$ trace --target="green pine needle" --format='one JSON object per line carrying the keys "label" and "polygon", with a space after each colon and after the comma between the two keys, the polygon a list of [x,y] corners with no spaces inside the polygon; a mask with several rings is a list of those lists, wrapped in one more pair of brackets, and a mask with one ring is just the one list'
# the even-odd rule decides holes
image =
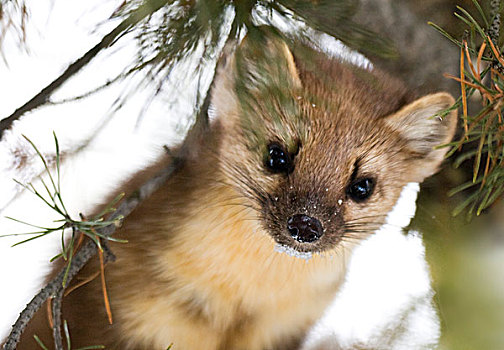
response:
{"label": "green pine needle", "polygon": [[[109,203],[102,212],[95,216],[90,220],[76,220],[72,219],[65,206],[61,192],[60,169],[60,150],[58,140],[55,133],[53,131],[56,152],[55,173],[55,177],[53,176],[48,162],[32,141],[25,136],[25,138],[34,149],[37,155],[44,165],[44,173],[46,173],[50,181],[46,182],[40,176],[40,179],[46,193],[45,195],[38,191],[32,183],[24,184],[14,179],[16,183],[33,194],[56,213],[61,217],[53,222],[58,223],[53,227],[48,227],[34,224],[18,219],[10,217],[5,217],[14,221],[37,229],[36,231],[21,233],[0,235],[0,237],[17,236],[29,235],[30,237],[14,244],[13,247],[36,240],[49,234],[56,232],[61,232],[61,252],[51,259],[51,262],[60,257],[67,261],[67,266],[62,286],[66,285],[68,272],[73,258],[75,244],[79,232],[92,239],[99,249],[102,249],[99,238],[124,243],[128,241],[102,235],[97,232],[97,229],[113,225],[117,225],[123,217],[117,217],[113,220],[105,220],[104,216],[115,211],[113,207],[121,200],[124,194],[120,194]],[[71,232],[71,237],[68,239],[66,232]]]}

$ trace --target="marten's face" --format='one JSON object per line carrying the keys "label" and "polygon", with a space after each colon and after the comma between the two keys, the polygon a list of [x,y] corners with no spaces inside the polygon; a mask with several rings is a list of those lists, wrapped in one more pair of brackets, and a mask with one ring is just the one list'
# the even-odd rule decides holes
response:
{"label": "marten's face", "polygon": [[227,182],[236,188],[243,196],[245,205],[254,208],[263,228],[278,244],[303,252],[316,252],[332,250],[345,242],[363,238],[378,228],[394,205],[403,186],[409,182],[418,182],[435,172],[446,150],[433,150],[434,146],[449,141],[453,135],[456,118],[452,113],[443,120],[429,117],[449,106],[454,100],[447,94],[430,95],[405,106],[407,100],[402,86],[387,77],[316,56],[308,64],[294,61],[290,52],[282,43],[270,41],[261,51],[246,43],[241,46],[232,61],[233,67],[220,72],[213,95],[213,103],[222,133],[219,155],[220,163]]}

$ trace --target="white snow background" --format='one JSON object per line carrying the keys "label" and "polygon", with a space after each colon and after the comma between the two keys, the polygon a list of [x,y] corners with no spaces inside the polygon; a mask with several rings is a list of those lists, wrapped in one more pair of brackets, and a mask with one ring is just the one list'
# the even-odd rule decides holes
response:
{"label": "white snow background", "polygon": [[[191,123],[198,91],[204,95],[208,89],[216,61],[216,57],[207,61],[200,81],[186,78],[186,72],[195,71],[195,60],[189,60],[179,65],[157,98],[150,103],[148,110],[143,110],[154,89],[140,83],[141,75],[114,85],[79,101],[44,106],[28,113],[7,132],[0,142],[0,235],[29,232],[33,229],[4,217],[8,216],[41,226],[54,226],[55,213],[32,194],[22,191],[12,178],[24,183],[33,182],[36,188],[43,189],[36,176],[43,171],[43,165],[21,135],[26,135],[46,155],[54,155],[53,130],[58,137],[61,152],[71,153],[77,146],[86,145],[80,152],[68,156],[61,169],[62,191],[67,209],[76,219],[79,213],[88,211],[127,176],[155,160],[163,151],[163,145],[173,145],[181,141]],[[434,347],[439,335],[439,322],[431,304],[432,292],[420,234],[404,235],[401,230],[414,214],[417,184],[410,184],[405,189],[398,204],[382,229],[358,248],[350,264],[348,277],[342,289],[320,323],[313,328],[302,349],[350,349],[354,347],[380,349],[421,349]],[[30,18],[27,24],[28,53],[19,49],[12,37],[7,36],[3,48],[7,62],[0,61],[0,118],[6,117],[63,72],[68,65],[81,56],[119,22],[107,20],[123,0],[104,0],[70,1],[54,0],[51,7],[48,2],[38,1],[29,2]],[[41,287],[44,276],[49,269],[49,261],[60,249],[60,234],[54,234],[19,246],[10,246],[24,237],[0,237],[0,340],[7,335],[18,314]],[[125,35],[114,47],[101,53],[79,73],[67,82],[51,99],[56,102],[82,94],[103,84],[120,73],[125,66],[134,60],[137,48],[132,35]],[[311,33],[317,40],[314,44],[336,57],[372,69],[369,61],[328,36]],[[300,22],[295,29],[277,20],[276,25],[285,31],[306,30]],[[118,97],[128,95],[125,105],[118,109]],[[22,167],[20,154],[26,154],[28,164]],[[98,135],[89,141],[98,129]]]}

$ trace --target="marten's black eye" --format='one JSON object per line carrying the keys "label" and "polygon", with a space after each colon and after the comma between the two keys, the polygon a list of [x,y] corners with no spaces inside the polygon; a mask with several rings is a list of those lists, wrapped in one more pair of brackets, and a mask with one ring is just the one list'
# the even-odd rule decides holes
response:
{"label": "marten's black eye", "polygon": [[274,173],[290,173],[293,169],[293,164],[292,159],[290,155],[284,148],[279,145],[275,143],[268,144],[268,153],[266,159],[265,165],[268,170]]}
{"label": "marten's black eye", "polygon": [[368,199],[372,194],[374,189],[375,181],[371,178],[361,178],[352,182],[347,189],[347,192],[351,199],[357,202],[362,202]]}

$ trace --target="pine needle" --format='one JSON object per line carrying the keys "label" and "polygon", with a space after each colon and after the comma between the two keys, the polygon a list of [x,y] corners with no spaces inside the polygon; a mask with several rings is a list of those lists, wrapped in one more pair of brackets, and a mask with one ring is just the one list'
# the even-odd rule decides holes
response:
{"label": "pine needle", "polygon": [[80,232],[80,234],[77,242],[74,249],[74,254],[76,253],[82,244],[84,240],[84,236],[85,237],[84,233]]}
{"label": "pine needle", "polygon": [[49,298],[47,301],[46,305],[47,309],[47,315],[48,321],[50,328],[53,328],[54,326],[52,311],[52,298]]}
{"label": "pine needle", "polygon": [[486,42],[483,42],[478,53],[477,60],[477,72],[478,72],[477,76],[476,76],[478,80],[481,80],[481,75],[480,77],[481,71],[481,62],[486,46]]}
{"label": "pine needle", "polygon": [[[482,93],[485,92],[485,88],[480,85],[476,84],[477,83],[466,81],[468,80],[463,80],[459,77],[454,76],[448,73],[444,73],[443,76],[447,78],[455,80],[461,83],[461,86],[466,86],[466,85],[478,90]],[[461,73],[462,74],[460,75],[465,77],[465,74]],[[466,103],[467,105],[467,100]]]}
{"label": "pine needle", "polygon": [[113,324],[112,314],[109,301],[106,285],[105,279],[104,262],[103,254],[103,250],[98,250],[98,252],[100,263],[101,280],[103,295],[105,306],[106,311],[108,318],[109,324]]}
{"label": "pine needle", "polygon": [[470,68],[474,76],[477,78],[479,77],[479,73],[476,71],[471,59],[468,48],[467,41],[464,41],[464,45],[465,55]]}
{"label": "pine needle", "polygon": [[504,61],[501,56],[498,50],[496,49],[494,44],[490,37],[487,34],[486,36],[487,42],[490,44],[492,51],[495,57],[499,62],[503,67],[504,65]]}
{"label": "pine needle", "polygon": [[[460,80],[461,90],[462,100],[463,112],[464,128],[466,136],[467,137],[468,126],[467,119],[468,110],[467,109],[467,100],[465,82],[464,67],[464,50],[465,49],[461,48],[460,61]],[[464,39],[464,46],[467,47],[467,43]]]}
{"label": "pine needle", "polygon": [[45,345],[40,339],[37,335],[33,335],[34,338],[38,345],[44,350],[49,350]]}
{"label": "pine needle", "polygon": [[72,286],[69,286],[65,291],[64,296],[66,296],[73,292],[75,290],[88,283],[92,281],[96,278],[101,274],[101,271],[98,271],[84,279]]}

